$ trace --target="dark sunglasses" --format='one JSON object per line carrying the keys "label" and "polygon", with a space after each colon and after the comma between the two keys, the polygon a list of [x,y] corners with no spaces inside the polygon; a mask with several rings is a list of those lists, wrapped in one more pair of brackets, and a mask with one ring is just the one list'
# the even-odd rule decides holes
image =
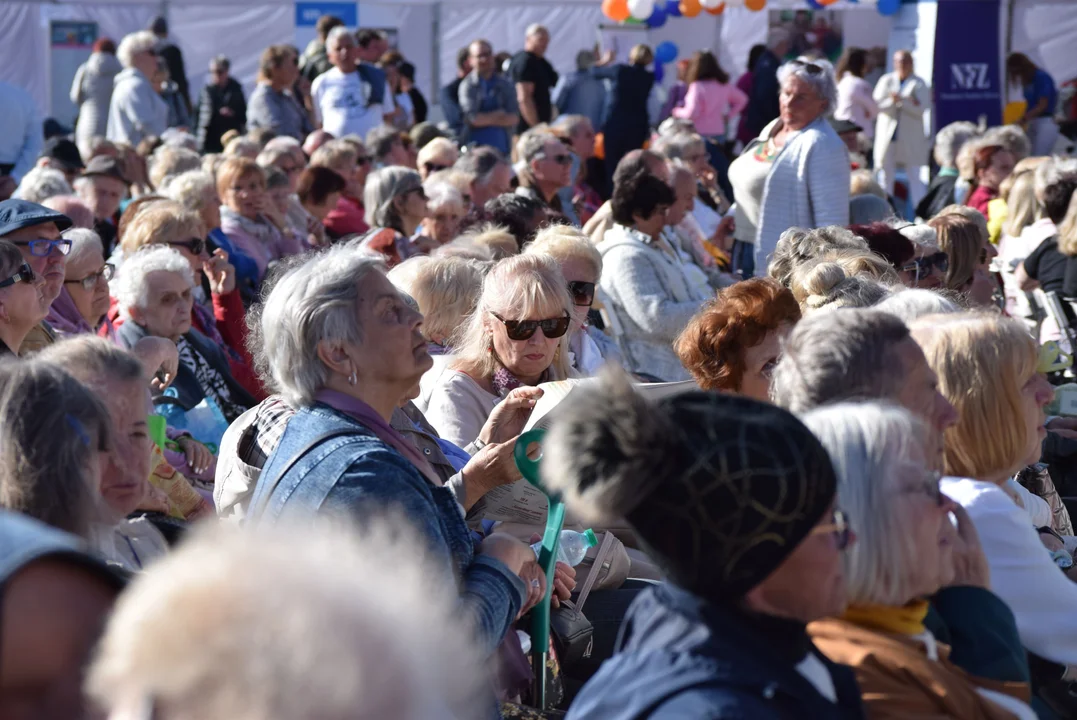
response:
{"label": "dark sunglasses", "polygon": [[555,155],[543,155],[544,158],[551,160],[560,165],[569,165],[572,163],[572,159],[571,155],[567,154],[559,154]]}
{"label": "dark sunglasses", "polygon": [[16,241],[14,244],[18,246],[28,247],[32,256],[39,257],[44,257],[49,255],[55,247],[61,254],[66,256],[70,252],[72,245],[72,241],[67,239],[36,239],[27,241]]}
{"label": "dark sunglasses", "polygon": [[851,537],[851,532],[847,516],[842,510],[837,508],[833,511],[832,518],[832,522],[828,524],[818,526],[811,531],[810,535],[827,534],[832,534],[835,538],[838,550],[845,550],[849,545]]}
{"label": "dark sunglasses", "polygon": [[946,273],[949,267],[948,254],[940,252],[911,261],[901,267],[901,271],[911,272],[915,272],[915,280],[918,280],[931,274],[933,268],[938,268],[939,272]]}
{"label": "dark sunglasses", "polygon": [[592,282],[572,281],[568,283],[568,288],[573,297],[574,304],[578,306],[584,306],[589,307],[594,303],[595,289],[596,285]]}
{"label": "dark sunglasses", "polygon": [[490,313],[497,319],[504,324],[508,338],[514,341],[524,341],[530,339],[540,327],[547,339],[556,339],[565,335],[570,325],[570,319],[567,313],[562,317],[553,319],[516,321],[503,319],[495,313]]}
{"label": "dark sunglasses", "polygon": [[89,291],[93,290],[100,278],[108,282],[113,278],[115,269],[112,264],[106,263],[100,271],[88,275],[81,279],[75,280],[65,280],[64,284],[80,284],[84,290]]}
{"label": "dark sunglasses", "polygon": [[361,166],[369,164],[371,160],[370,156],[361,156],[356,159],[357,165]]}
{"label": "dark sunglasses", "polygon": [[206,248],[205,239],[195,237],[187,241],[178,241],[167,243],[171,246],[176,247],[182,247],[188,250],[194,255],[201,255]]}
{"label": "dark sunglasses", "polygon": [[0,282],[0,288],[5,288],[21,282],[29,284],[34,282],[36,278],[34,271],[28,264],[23,263],[15,274],[1,281]]}
{"label": "dark sunglasses", "polygon": [[791,62],[796,66],[803,67],[809,75],[818,75],[823,72],[823,68],[819,65],[813,62],[800,60],[799,59]]}
{"label": "dark sunglasses", "polygon": [[428,173],[438,172],[447,169],[453,166],[433,163],[428,162],[423,164],[425,169]]}

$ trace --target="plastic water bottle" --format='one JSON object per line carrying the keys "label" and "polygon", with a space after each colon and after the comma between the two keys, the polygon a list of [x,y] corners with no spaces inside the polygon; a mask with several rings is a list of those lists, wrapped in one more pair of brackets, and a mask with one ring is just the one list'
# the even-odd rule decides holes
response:
{"label": "plastic water bottle", "polygon": [[[560,535],[558,554],[558,561],[574,567],[583,560],[589,548],[597,546],[597,538],[592,529],[588,529],[581,533],[570,530],[563,530]],[[540,555],[543,543],[539,541],[530,546],[538,559]]]}

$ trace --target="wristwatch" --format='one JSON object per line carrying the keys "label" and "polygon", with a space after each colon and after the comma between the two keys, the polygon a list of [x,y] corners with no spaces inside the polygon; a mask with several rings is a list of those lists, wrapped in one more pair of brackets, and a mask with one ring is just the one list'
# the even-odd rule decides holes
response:
{"label": "wristwatch", "polygon": [[1059,550],[1057,551],[1052,551],[1051,554],[1052,559],[1059,568],[1063,570],[1068,570],[1074,566],[1074,561],[1071,555],[1064,550]]}

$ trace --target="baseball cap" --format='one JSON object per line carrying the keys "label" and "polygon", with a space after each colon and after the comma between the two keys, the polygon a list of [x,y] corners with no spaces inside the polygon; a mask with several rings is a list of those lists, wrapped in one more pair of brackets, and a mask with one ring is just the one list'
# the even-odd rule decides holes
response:
{"label": "baseball cap", "polygon": [[61,232],[73,226],[72,220],[63,214],[39,204],[19,199],[9,199],[0,202],[0,238],[19,229],[52,222]]}

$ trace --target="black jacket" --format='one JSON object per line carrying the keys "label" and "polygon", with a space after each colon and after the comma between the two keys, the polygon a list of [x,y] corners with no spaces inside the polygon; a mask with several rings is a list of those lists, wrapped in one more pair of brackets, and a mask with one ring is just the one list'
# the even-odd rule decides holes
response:
{"label": "black jacket", "polygon": [[158,49],[158,55],[164,59],[167,66],[171,80],[176,83],[178,91],[189,114],[192,109],[188,82],[182,53],[178,47],[171,43],[167,43]]}
{"label": "black jacket", "polygon": [[[204,86],[199,96],[197,137],[198,145],[202,152],[211,153],[220,153],[223,149],[220,140],[224,133],[233,129],[243,133],[246,125],[246,102],[241,84],[233,78],[229,78],[226,84],[223,88],[215,83]],[[230,108],[232,115],[228,116],[221,113],[222,108]]]}

